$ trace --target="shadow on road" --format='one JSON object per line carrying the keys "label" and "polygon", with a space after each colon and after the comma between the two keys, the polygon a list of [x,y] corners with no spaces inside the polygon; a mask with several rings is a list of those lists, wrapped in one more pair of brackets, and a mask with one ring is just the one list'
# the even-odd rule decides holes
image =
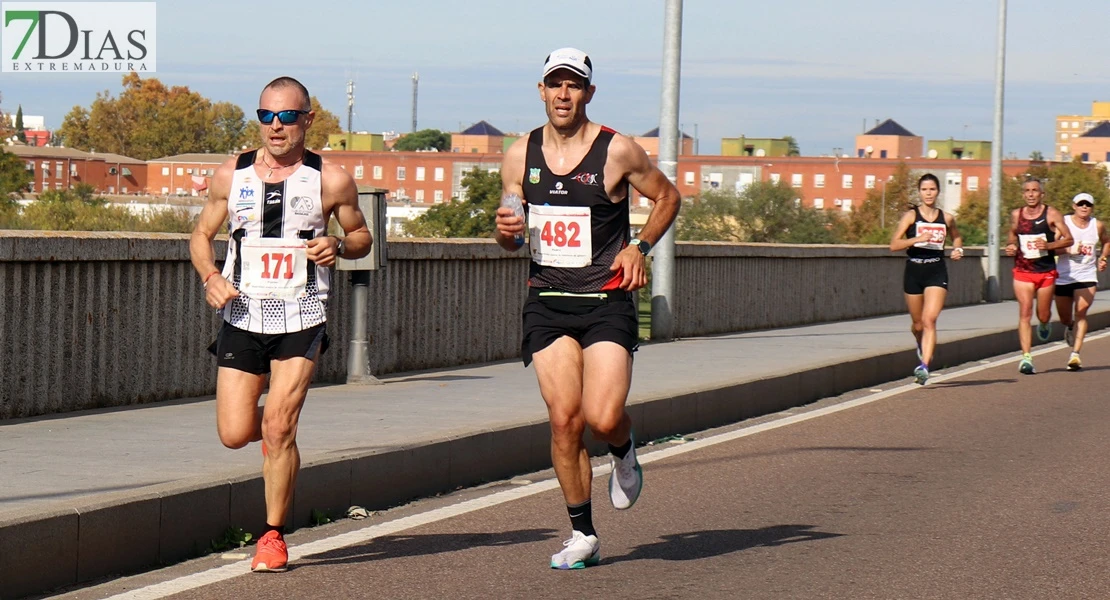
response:
{"label": "shadow on road", "polygon": [[1016,383],[1016,380],[1012,378],[1007,378],[1003,379],[991,379],[969,380],[945,381],[941,382],[929,383],[925,388],[945,388],[966,387],[991,385],[997,383]]}
{"label": "shadow on road", "polygon": [[378,537],[367,543],[312,555],[306,556],[301,566],[318,565],[362,563],[376,560],[429,555],[466,550],[478,547],[497,547],[538,542],[555,538],[558,532],[553,529],[528,529],[493,533],[470,533],[415,535],[395,535]]}
{"label": "shadow on road", "polygon": [[417,376],[390,380],[385,382],[387,384],[406,383],[422,381],[437,381],[444,382],[459,381],[482,380],[492,379],[492,376],[449,375],[440,375],[436,376]]}
{"label": "shadow on road", "polygon": [[742,452],[734,456],[710,458],[693,458],[689,455],[673,458],[664,463],[650,465],[651,471],[681,471],[687,469],[692,465],[701,465],[720,464],[734,466],[739,462],[751,459],[784,456],[806,452],[877,453],[902,453],[935,451],[935,448],[913,446],[909,447],[865,446],[809,446],[778,449],[769,451],[751,452]]}
{"label": "shadow on road", "polygon": [[694,560],[724,555],[757,547],[772,547],[801,542],[809,542],[838,537],[844,534],[815,531],[813,525],[779,525],[756,529],[707,530],[661,536],[661,541],[637,547],[627,554],[604,559],[605,564],[636,560],[666,560],[677,561]]}

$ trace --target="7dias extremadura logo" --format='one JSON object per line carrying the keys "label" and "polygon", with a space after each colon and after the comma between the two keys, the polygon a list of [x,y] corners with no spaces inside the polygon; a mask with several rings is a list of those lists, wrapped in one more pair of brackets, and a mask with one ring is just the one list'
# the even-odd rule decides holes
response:
{"label": "7dias extremadura logo", "polygon": [[156,10],[154,2],[1,2],[2,27],[0,34],[0,72],[9,73],[81,72],[154,72],[156,68]]}

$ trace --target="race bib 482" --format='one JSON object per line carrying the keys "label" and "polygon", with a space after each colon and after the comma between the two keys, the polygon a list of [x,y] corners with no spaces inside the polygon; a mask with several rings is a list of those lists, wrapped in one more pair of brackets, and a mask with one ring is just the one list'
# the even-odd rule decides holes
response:
{"label": "race bib 482", "polygon": [[533,260],[540,265],[547,266],[573,268],[588,266],[592,263],[592,241],[591,212],[590,207],[544,206],[529,204],[529,212],[530,248]]}

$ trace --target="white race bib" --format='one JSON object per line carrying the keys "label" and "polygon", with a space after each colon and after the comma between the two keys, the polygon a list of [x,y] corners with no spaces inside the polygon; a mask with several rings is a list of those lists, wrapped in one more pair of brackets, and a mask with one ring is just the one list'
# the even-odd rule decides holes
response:
{"label": "white race bib", "polygon": [[1073,262],[1079,264],[1092,264],[1095,260],[1095,243],[1082,241],[1075,244],[1070,250],[1069,259]]}
{"label": "white race bib", "polygon": [[240,252],[241,275],[240,292],[251,298],[295,299],[304,296],[307,282],[307,263],[306,244],[304,240],[281,238],[248,238],[241,239]]}
{"label": "white race bib", "polygon": [[932,250],[943,250],[946,237],[947,236],[946,225],[942,223],[932,223],[918,222],[916,225],[916,234],[921,235],[927,233],[930,235],[929,241],[916,243],[915,242],[914,247]]}
{"label": "white race bib", "polygon": [[1024,258],[1031,260],[1047,256],[1048,252],[1044,250],[1037,249],[1036,244],[1037,240],[1047,240],[1046,234],[1030,234],[1032,235],[1019,234],[1019,248]]}
{"label": "white race bib", "polygon": [[529,221],[530,247],[532,258],[536,263],[545,266],[571,268],[585,267],[592,264],[592,242],[591,209],[587,207],[559,206],[543,206],[529,203]]}

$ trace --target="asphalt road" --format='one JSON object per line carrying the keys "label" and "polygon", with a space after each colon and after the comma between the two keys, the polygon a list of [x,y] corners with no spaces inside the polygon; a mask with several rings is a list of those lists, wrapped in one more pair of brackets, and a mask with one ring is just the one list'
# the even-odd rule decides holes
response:
{"label": "asphalt road", "polygon": [[[877,394],[865,391],[720,430],[691,434],[691,444],[662,443],[641,449],[645,474],[644,494],[633,510],[617,512],[608,505],[605,474],[595,478],[594,518],[603,546],[600,566],[567,573],[548,569],[548,559],[570,532],[560,491],[542,483],[551,473],[535,474],[515,481],[426,500],[360,521],[345,521],[289,535],[290,547],[311,549],[285,574],[249,574],[242,555],[212,556],[160,571],[73,592],[72,600],[103,598],[129,591],[176,599],[249,598],[462,598],[684,598],[1019,599],[1110,598],[1110,472],[1105,467],[1110,451],[1110,338],[1088,341],[1081,373],[1064,372],[1067,353],[1059,343],[1037,357],[1038,375],[1018,375],[1015,355],[1003,364],[891,394],[906,378]],[[223,580],[197,587],[200,576]]]}

